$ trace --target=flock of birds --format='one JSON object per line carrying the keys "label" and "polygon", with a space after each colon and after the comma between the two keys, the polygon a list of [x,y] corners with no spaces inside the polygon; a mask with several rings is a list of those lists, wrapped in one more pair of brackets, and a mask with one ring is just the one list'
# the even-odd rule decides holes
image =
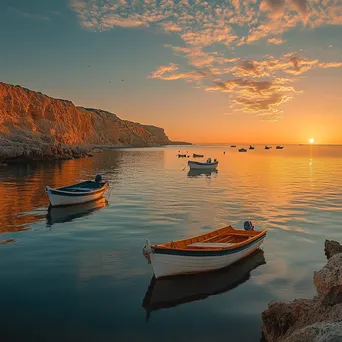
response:
{"label": "flock of birds", "polygon": [[[88,69],[89,68],[92,66],[88,65]],[[109,83],[112,83],[112,81],[109,81]],[[123,78],[121,81],[124,82]]]}

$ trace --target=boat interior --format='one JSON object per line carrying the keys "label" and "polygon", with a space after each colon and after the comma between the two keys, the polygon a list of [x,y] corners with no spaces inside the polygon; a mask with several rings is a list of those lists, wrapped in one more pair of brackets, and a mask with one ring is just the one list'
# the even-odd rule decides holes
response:
{"label": "boat interior", "polygon": [[154,246],[155,248],[166,249],[196,250],[200,249],[201,250],[205,249],[208,250],[227,249],[237,247],[257,238],[266,232],[266,230],[260,231],[255,231],[237,230],[230,226],[228,226],[206,234],[181,240],[168,242],[163,244],[159,244]]}
{"label": "boat interior", "polygon": [[64,187],[58,188],[58,190],[72,192],[88,192],[96,190],[102,188],[105,184],[105,182],[85,181],[80,183]]}

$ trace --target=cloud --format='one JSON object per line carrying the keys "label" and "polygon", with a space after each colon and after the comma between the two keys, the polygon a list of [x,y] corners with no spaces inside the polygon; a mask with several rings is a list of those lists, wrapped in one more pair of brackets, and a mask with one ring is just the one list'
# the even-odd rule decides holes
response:
{"label": "cloud", "polygon": [[171,21],[165,21],[167,22],[162,22],[158,24],[164,31],[169,32],[181,32],[182,30],[182,28],[177,24]]}
{"label": "cloud", "polygon": [[272,12],[272,15],[275,16],[281,15],[283,13],[285,4],[285,0],[262,0],[260,9]]}
{"label": "cloud", "polygon": [[[260,116],[263,120],[274,121],[282,115],[282,105],[300,93],[294,86],[297,79],[311,70],[342,67],[341,62],[326,62],[300,54],[292,53],[275,57],[267,55],[259,58],[245,59],[237,56],[242,46],[260,44],[266,53],[271,44],[279,45],[279,49],[285,48],[284,34],[292,30],[305,27],[314,28],[325,25],[342,25],[341,0],[260,0],[234,0],[230,1],[222,0],[211,1],[191,0],[69,0],[71,9],[75,12],[79,21],[85,29],[95,31],[106,31],[120,27],[135,29],[142,28],[167,35],[165,39],[179,42],[164,45],[176,59],[178,64],[171,63],[161,66],[151,73],[148,78],[168,81],[183,80],[207,91],[217,91],[226,93],[231,99],[231,103],[235,110]],[[179,62],[179,57],[183,58],[183,63]]]}
{"label": "cloud", "polygon": [[263,0],[261,3],[260,9],[264,11],[268,11],[271,12],[271,16],[277,18],[283,15],[285,11],[289,10],[292,6],[304,19],[307,17],[308,13],[308,7],[307,0],[291,0],[287,1],[283,0]]}
{"label": "cloud", "polygon": [[275,37],[271,37],[273,38],[269,38],[268,41],[269,43],[277,45],[281,45],[281,44],[285,43],[285,40],[281,39],[283,38]]}
{"label": "cloud", "polygon": [[322,62],[324,63],[320,63],[317,65],[321,68],[335,68],[342,67],[342,62]]}
{"label": "cloud", "polygon": [[150,77],[153,78],[159,78],[165,74],[168,73],[178,70],[178,66],[176,64],[170,63],[169,65],[165,66],[161,66],[156,70],[154,71]]}
{"label": "cloud", "polygon": [[299,13],[305,18],[307,17],[308,13],[308,7],[307,0],[291,0],[292,5],[296,8]]}
{"label": "cloud", "polygon": [[[281,106],[302,92],[296,89],[293,84],[298,76],[312,69],[319,68],[331,68],[342,67],[342,62],[320,62],[316,59],[305,58],[292,54],[286,54],[277,59],[271,55],[261,60],[241,60],[237,58],[227,59],[222,64],[234,64],[225,68],[224,72],[218,69],[211,67],[199,68],[195,70],[187,71],[181,71],[175,63],[160,67],[149,76],[151,78],[156,78],[168,81],[183,79],[188,82],[196,82],[197,86],[200,82],[206,91],[211,92],[221,92],[226,93],[231,100],[232,109],[246,113],[253,113],[261,117],[262,121],[277,121],[283,114]],[[201,50],[194,50],[190,48],[166,46],[194,58],[202,57]],[[205,84],[211,81],[214,76],[221,76],[230,73],[232,77],[225,81],[218,78],[210,84]]]}
{"label": "cloud", "polygon": [[231,79],[224,82],[219,82],[213,87],[206,88],[207,91],[220,91],[228,93],[232,95],[232,107],[240,111],[247,113],[252,113],[263,116],[263,120],[274,121],[282,115],[282,110],[278,107],[290,100],[297,91],[293,86],[285,85],[275,81],[257,81],[241,78]]}
{"label": "cloud", "polygon": [[244,77],[248,76],[253,77],[264,77],[269,76],[269,73],[266,71],[265,64],[250,60],[245,60],[240,64],[232,68],[231,67],[231,71],[235,77]]}
{"label": "cloud", "polygon": [[293,65],[293,69],[291,68],[286,68],[283,70],[287,73],[295,75],[299,75],[316,67],[318,63],[318,59],[313,60],[300,58],[295,56],[292,56],[289,60],[292,65]]}
{"label": "cloud", "polygon": [[34,20],[45,21],[49,21],[51,20],[49,16],[44,15],[34,14],[28,12],[22,11],[22,10],[10,7],[9,10],[13,12],[22,17],[23,17]]}
{"label": "cloud", "polygon": [[165,66],[161,66],[150,75],[149,78],[165,80],[170,81],[182,79],[186,80],[188,82],[200,81],[204,76],[205,78],[205,73],[196,70],[186,71],[182,72],[178,70],[178,66],[174,64],[170,63],[169,65]]}
{"label": "cloud", "polygon": [[[342,15],[340,0],[311,0],[309,6],[307,0],[261,0],[261,2],[248,0],[235,0],[231,2],[220,0],[214,2],[194,0],[193,1],[181,0],[69,0],[71,9],[76,13],[83,27],[95,31],[103,31],[118,27],[148,27],[153,29],[154,25],[164,32],[178,34],[185,44],[203,47],[218,44],[229,46],[254,42],[264,37],[272,38],[275,34],[281,34],[297,26],[304,21],[310,26],[315,27],[326,24],[341,25],[342,21]],[[245,27],[249,30],[247,35],[240,30]]]}

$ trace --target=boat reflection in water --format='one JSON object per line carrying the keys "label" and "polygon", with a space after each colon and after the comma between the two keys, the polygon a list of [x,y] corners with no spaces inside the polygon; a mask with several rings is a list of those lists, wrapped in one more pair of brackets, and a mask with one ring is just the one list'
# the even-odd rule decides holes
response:
{"label": "boat reflection in water", "polygon": [[194,169],[190,169],[187,175],[190,178],[205,176],[205,177],[209,177],[218,173],[218,170],[204,170]]}
{"label": "boat reflection in water", "polygon": [[226,268],[221,270],[191,275],[176,276],[157,279],[153,276],[147,292],[143,301],[143,306],[146,312],[146,318],[147,322],[152,312],[160,309],[173,307],[185,303],[204,299],[212,295],[220,294],[231,290],[250,279],[250,272],[261,265],[266,264],[264,253],[260,248],[249,256],[241,260]]}
{"label": "boat reflection in water", "polygon": [[94,212],[108,205],[107,199],[103,197],[98,200],[82,204],[66,207],[50,207],[46,216],[47,224],[49,227],[56,223],[60,223],[69,222],[77,218],[89,215]]}

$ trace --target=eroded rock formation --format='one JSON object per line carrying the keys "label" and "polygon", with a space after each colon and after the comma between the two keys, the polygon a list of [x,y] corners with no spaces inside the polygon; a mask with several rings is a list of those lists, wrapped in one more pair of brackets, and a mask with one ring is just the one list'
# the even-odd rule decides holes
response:
{"label": "eroded rock formation", "polygon": [[[79,147],[99,145],[104,146],[129,146],[139,147],[165,145],[171,143],[162,128],[144,125],[120,119],[114,114],[102,110],[89,108],[77,107],[70,101],[55,99],[38,92],[32,91],[19,86],[0,83],[0,161],[29,160],[40,160],[45,158],[56,159],[61,158],[66,159],[86,155],[86,150]],[[73,148],[79,146],[78,151]]]}
{"label": "eroded rock formation", "polygon": [[298,299],[288,303],[284,303],[277,301],[271,302],[266,310],[262,314],[263,323],[262,328],[265,341],[280,342],[333,342],[342,341],[342,247],[338,242],[326,240],[325,245],[326,254],[329,259],[326,265],[319,271],[314,273],[314,284],[318,294],[312,299]]}

